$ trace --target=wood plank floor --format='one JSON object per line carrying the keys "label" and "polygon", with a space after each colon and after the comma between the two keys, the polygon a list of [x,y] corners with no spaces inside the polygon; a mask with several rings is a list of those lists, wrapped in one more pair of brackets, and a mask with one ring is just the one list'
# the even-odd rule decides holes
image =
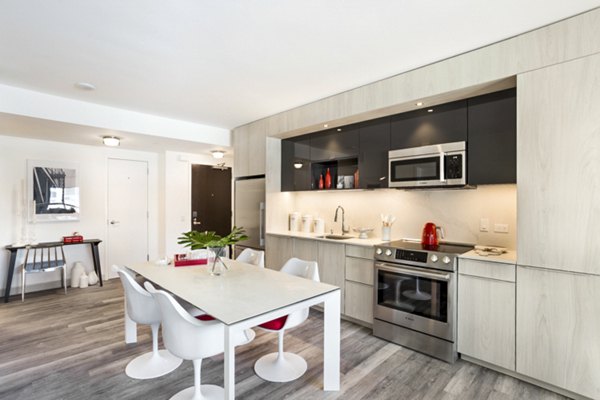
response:
{"label": "wood plank floor", "polygon": [[[151,350],[150,327],[140,326],[138,330],[138,344],[124,344],[123,319],[123,294],[120,281],[111,279],[103,288],[70,289],[67,297],[58,290],[28,294],[24,304],[15,296],[9,304],[0,304],[0,399],[22,400],[41,399],[166,399],[184,388],[194,385],[192,362],[186,361],[175,371],[161,378],[143,381],[130,379],[124,373],[125,366],[133,357]],[[370,330],[342,320],[341,392],[322,392],[322,314],[313,310],[308,322],[286,333],[285,349],[302,355],[308,361],[309,369],[303,377],[291,383],[281,384],[265,382],[254,374],[253,363],[262,355],[277,350],[276,335],[259,331],[251,344],[238,348],[236,352],[236,394],[239,399],[457,399],[497,400],[518,399],[564,399],[564,397],[512,378],[461,360],[451,365],[373,337]],[[223,386],[223,355],[204,360],[202,368],[202,382]]]}

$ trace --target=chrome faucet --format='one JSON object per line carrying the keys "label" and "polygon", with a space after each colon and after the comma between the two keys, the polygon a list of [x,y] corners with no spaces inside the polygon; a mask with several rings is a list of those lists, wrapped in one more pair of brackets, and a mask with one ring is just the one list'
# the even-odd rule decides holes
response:
{"label": "chrome faucet", "polygon": [[338,216],[338,212],[341,208],[342,214],[342,218],[341,225],[342,235],[349,233],[349,229],[346,229],[345,222],[345,211],[343,207],[342,206],[338,206],[336,209],[334,218],[334,222],[337,222]]}

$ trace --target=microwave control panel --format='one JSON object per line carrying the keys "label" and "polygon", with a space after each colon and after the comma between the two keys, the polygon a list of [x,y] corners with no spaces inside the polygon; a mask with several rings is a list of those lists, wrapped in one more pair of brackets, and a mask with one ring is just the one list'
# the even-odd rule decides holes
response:
{"label": "microwave control panel", "polygon": [[463,176],[463,154],[456,154],[454,155],[445,155],[445,175],[446,179],[461,179]]}

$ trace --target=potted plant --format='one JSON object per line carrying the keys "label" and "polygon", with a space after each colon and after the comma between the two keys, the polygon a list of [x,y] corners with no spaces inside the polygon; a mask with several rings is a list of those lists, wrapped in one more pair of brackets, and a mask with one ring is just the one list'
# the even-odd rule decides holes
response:
{"label": "potted plant", "polygon": [[207,249],[209,254],[209,261],[212,265],[211,270],[211,274],[216,275],[222,275],[223,269],[228,267],[222,262],[221,257],[224,253],[225,247],[231,245],[248,238],[243,227],[234,227],[231,232],[227,236],[222,237],[213,231],[207,231],[201,232],[193,230],[182,234],[178,239],[178,243],[190,248],[192,250]]}

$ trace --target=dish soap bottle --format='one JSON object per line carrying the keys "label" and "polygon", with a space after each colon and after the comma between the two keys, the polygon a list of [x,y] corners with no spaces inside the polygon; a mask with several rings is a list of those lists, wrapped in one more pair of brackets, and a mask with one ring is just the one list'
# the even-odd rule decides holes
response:
{"label": "dish soap bottle", "polygon": [[327,168],[325,178],[325,188],[327,189],[331,189],[331,187],[332,181],[330,172],[329,168]]}

